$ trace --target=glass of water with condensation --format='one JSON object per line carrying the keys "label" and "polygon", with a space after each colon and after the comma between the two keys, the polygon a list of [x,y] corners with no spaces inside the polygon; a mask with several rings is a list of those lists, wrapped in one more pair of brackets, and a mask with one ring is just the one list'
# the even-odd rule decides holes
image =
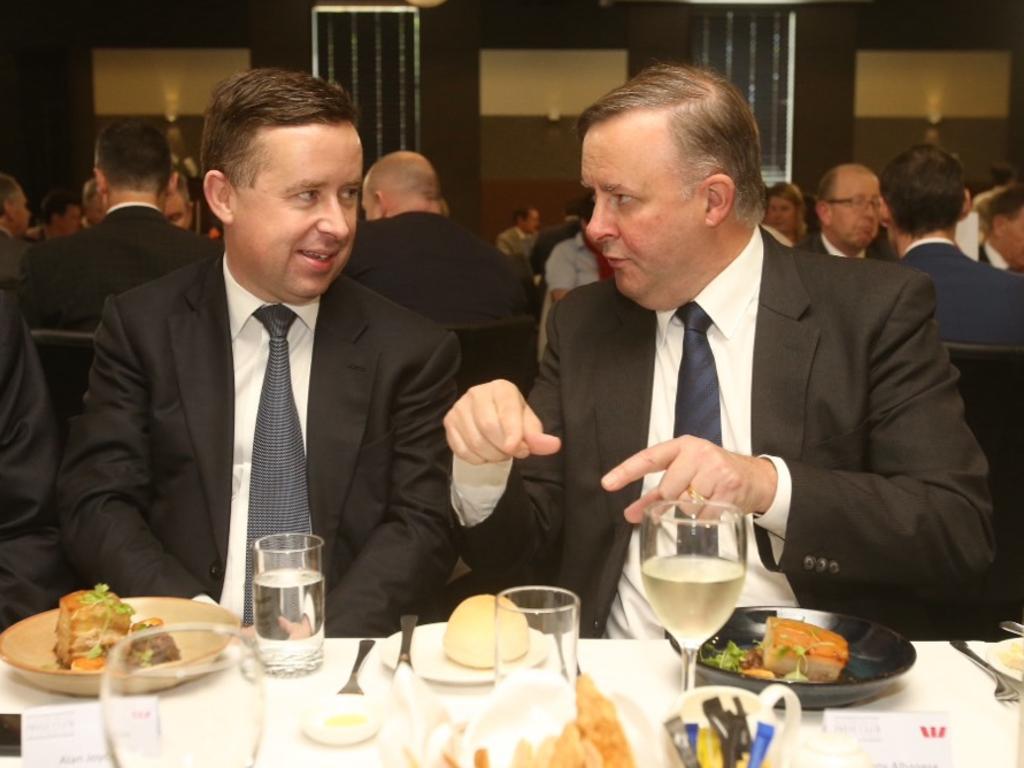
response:
{"label": "glass of water with condensation", "polygon": [[267,674],[286,677],[304,675],[319,668],[323,660],[325,583],[322,567],[323,539],[316,535],[295,533],[269,535],[254,542],[253,612],[257,643]]}

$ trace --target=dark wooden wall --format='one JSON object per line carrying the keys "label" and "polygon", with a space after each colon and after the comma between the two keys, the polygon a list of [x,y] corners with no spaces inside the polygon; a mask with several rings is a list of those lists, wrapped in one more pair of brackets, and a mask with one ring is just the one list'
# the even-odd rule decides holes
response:
{"label": "dark wooden wall", "polygon": [[[101,47],[249,47],[254,64],[310,68],[310,0],[177,0],[173,4],[116,0],[91,3],[67,2],[23,4],[0,25],[0,97],[5,119],[0,120],[0,169],[17,175],[35,203],[51,184],[77,184],[89,174],[95,128],[92,113],[91,48]],[[478,230],[484,218],[481,201],[495,198],[482,190],[481,123],[479,116],[479,49],[484,48],[614,48],[627,50],[630,72],[654,60],[687,59],[690,17],[701,7],[675,3],[620,4],[602,8],[596,0],[452,0],[422,13],[422,149],[437,165],[455,218]],[[798,5],[794,143],[794,179],[812,189],[823,170],[852,156],[854,145],[853,92],[857,49],[1001,49],[1013,52],[1011,111],[1006,128],[1009,160],[1024,164],[1024,2],[991,0],[877,0],[872,3]],[[497,198],[493,205],[510,209],[516,204]]]}

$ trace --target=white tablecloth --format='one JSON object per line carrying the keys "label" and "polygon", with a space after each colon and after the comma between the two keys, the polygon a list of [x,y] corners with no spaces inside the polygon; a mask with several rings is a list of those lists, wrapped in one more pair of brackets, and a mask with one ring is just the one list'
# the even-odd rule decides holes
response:
{"label": "white tablecloth", "polygon": [[[915,643],[919,660],[910,672],[878,698],[857,706],[874,711],[949,712],[954,765],[958,768],[1016,768],[1019,705],[1006,705],[995,702],[991,680],[945,643]],[[379,764],[374,740],[350,747],[325,747],[308,740],[300,731],[300,713],[319,697],[328,697],[339,689],[347,677],[358,641],[339,639],[326,642],[324,665],[315,675],[291,680],[267,678],[267,724],[258,765],[262,768],[278,768],[291,765],[312,768],[375,766]],[[655,722],[660,722],[680,690],[679,660],[666,641],[632,641],[594,640],[580,642],[579,665],[605,690],[618,690],[631,696]],[[0,672],[0,712],[21,712],[30,706],[68,702],[76,699],[34,689],[5,664]],[[456,720],[468,718],[479,699],[490,691],[490,686],[460,687],[437,685],[433,687]],[[376,647],[364,664],[360,680],[365,691],[387,693],[392,674],[379,662]],[[818,728],[821,720],[821,712],[804,713],[804,729]],[[2,767],[20,765],[20,758],[0,759]],[[973,645],[984,656],[984,644]]]}

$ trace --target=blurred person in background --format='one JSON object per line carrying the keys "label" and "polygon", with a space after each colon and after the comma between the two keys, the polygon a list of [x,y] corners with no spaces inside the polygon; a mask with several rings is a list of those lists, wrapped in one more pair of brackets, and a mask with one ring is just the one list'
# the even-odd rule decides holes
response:
{"label": "blurred person in background", "polygon": [[801,191],[797,185],[785,182],[779,182],[768,188],[766,195],[767,201],[765,215],[762,224],[775,236],[785,245],[794,246],[805,236],[807,229],[805,219],[805,202]]}

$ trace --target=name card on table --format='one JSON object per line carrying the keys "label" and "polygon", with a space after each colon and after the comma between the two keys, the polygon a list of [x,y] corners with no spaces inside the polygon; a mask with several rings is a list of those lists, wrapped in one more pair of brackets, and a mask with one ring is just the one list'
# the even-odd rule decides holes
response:
{"label": "name card on table", "polygon": [[876,768],[900,768],[904,766],[916,768],[953,768],[950,731],[948,713],[914,712],[871,712],[825,709],[822,728],[826,731],[843,733],[855,739],[872,760]]}
{"label": "name card on table", "polygon": [[[93,702],[35,707],[25,711],[22,718],[22,756],[24,768],[65,768],[69,766],[88,766],[92,768],[113,768],[107,750],[100,702]],[[158,756],[160,751],[158,701],[156,697],[138,697],[123,702],[125,716],[123,720],[125,733],[129,734],[136,750],[144,754]]]}

